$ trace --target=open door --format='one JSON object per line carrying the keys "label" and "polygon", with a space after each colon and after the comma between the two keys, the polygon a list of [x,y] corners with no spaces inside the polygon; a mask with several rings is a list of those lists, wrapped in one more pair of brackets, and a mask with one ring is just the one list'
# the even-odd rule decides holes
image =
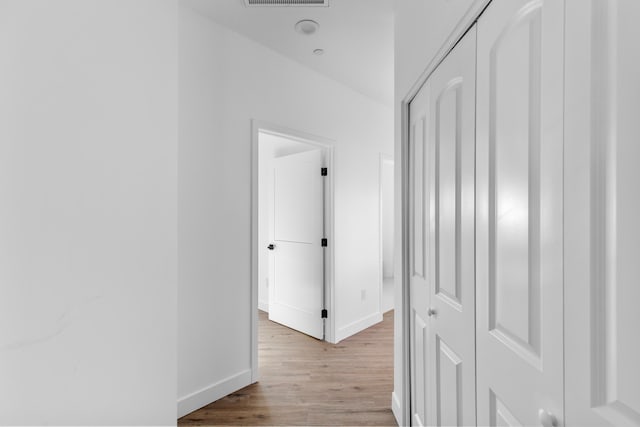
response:
{"label": "open door", "polygon": [[321,171],[322,165],[322,150],[314,150],[274,159],[272,189],[273,187],[270,222],[269,297],[269,319],[319,339],[324,339],[324,331],[322,313],[324,306],[324,262],[322,240],[324,236],[324,195]]}

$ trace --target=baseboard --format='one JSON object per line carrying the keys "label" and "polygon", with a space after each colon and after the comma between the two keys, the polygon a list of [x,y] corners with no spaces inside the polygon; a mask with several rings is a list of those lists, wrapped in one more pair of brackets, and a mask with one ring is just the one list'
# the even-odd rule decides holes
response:
{"label": "baseboard", "polygon": [[402,407],[399,400],[399,399],[397,395],[394,390],[391,396],[391,401],[392,399],[391,406],[392,412],[395,418],[398,425],[399,426],[403,426]]}
{"label": "baseboard", "polygon": [[368,316],[364,317],[341,328],[337,330],[335,339],[336,343],[353,335],[373,325],[382,321],[383,317],[380,312],[376,312]]}
{"label": "baseboard", "polygon": [[219,399],[244,387],[251,384],[252,374],[252,370],[248,369],[188,395],[178,399],[178,411],[177,416],[179,418],[205,406]]}
{"label": "baseboard", "polygon": [[269,307],[268,302],[262,301],[258,301],[258,309],[267,313],[269,312]]}

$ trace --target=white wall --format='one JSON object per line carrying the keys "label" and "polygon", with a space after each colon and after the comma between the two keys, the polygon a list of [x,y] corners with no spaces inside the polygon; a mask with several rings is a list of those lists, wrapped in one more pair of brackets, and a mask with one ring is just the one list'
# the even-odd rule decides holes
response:
{"label": "white wall", "polygon": [[[251,118],[335,140],[335,259],[349,260],[335,266],[336,307],[335,314],[338,340],[380,319],[378,214],[379,172],[379,152],[391,154],[393,135],[392,110],[245,38],[222,27],[182,6],[180,21],[180,72],[179,235],[179,375],[178,392],[181,414],[216,399],[248,382],[250,362],[250,248]],[[363,288],[368,297],[361,302]]]}
{"label": "white wall", "polygon": [[176,244],[177,60],[177,5],[175,0],[0,0],[0,259],[0,425],[166,425],[175,424],[176,355]]}
{"label": "white wall", "polygon": [[401,305],[402,298],[401,205],[401,102],[414,84],[427,67],[465,13],[471,6],[474,0],[434,0],[430,1],[418,0],[404,0],[395,2],[395,78],[395,151],[395,200],[396,212],[395,237],[396,257],[394,278],[396,285],[395,299],[396,303],[394,328],[394,388],[393,407],[394,413],[401,424],[410,421],[403,419],[400,407],[403,397],[404,385],[402,375],[403,368],[402,337],[402,319],[404,315]]}
{"label": "white wall", "polygon": [[269,268],[269,255],[267,247],[270,242],[269,237],[269,208],[273,193],[271,182],[273,159],[284,156],[316,149],[317,147],[286,138],[261,132],[259,136],[259,159],[258,166],[259,170],[258,215],[258,287],[259,291],[258,298],[258,308],[268,312],[269,294],[268,290]]}

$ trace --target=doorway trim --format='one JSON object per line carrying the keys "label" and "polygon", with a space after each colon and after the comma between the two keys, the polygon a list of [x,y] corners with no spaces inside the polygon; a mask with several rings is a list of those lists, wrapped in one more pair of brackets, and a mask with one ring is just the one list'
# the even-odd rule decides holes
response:
{"label": "doorway trim", "polygon": [[[400,168],[401,193],[400,191],[401,214],[399,219],[401,232],[401,247],[396,249],[401,251],[401,301],[396,301],[396,307],[402,307],[402,332],[401,337],[402,359],[401,376],[403,379],[402,390],[402,398],[398,409],[400,413],[396,415],[400,425],[411,425],[411,378],[410,319],[410,265],[409,261],[410,247],[409,220],[410,198],[409,183],[410,185],[409,166],[411,160],[409,154],[410,123],[409,106],[421,88],[435,70],[467,32],[477,21],[492,0],[473,0],[473,2],[458,22],[425,69],[416,80],[404,97],[400,99],[399,107],[400,111],[400,158],[398,163]],[[396,396],[394,391],[392,399],[395,401]]]}
{"label": "doorway trim", "polygon": [[258,365],[258,288],[259,284],[258,269],[258,253],[259,249],[258,228],[259,176],[258,172],[259,158],[259,134],[264,133],[279,136],[323,149],[326,154],[324,161],[328,171],[324,194],[324,208],[325,236],[330,243],[325,250],[324,281],[325,306],[328,311],[328,316],[325,322],[325,340],[332,343],[335,341],[334,260],[334,171],[333,162],[335,141],[329,139],[260,120],[251,119],[251,206],[250,241],[251,301],[251,383],[257,382],[259,378]]}
{"label": "doorway trim", "polygon": [[[394,169],[393,177],[395,182],[395,164],[393,156],[381,152],[379,155],[379,190],[378,224],[379,236],[379,255],[380,299],[380,303],[379,310],[380,314],[384,315],[383,304],[384,294],[383,296],[384,282],[384,240],[383,236],[384,232],[383,214],[384,208],[383,194],[384,186],[384,178],[383,173],[385,164],[390,164]],[[392,187],[395,187],[395,183],[391,182]],[[395,219],[394,221],[393,227],[395,230]],[[395,201],[395,194],[393,199]]]}

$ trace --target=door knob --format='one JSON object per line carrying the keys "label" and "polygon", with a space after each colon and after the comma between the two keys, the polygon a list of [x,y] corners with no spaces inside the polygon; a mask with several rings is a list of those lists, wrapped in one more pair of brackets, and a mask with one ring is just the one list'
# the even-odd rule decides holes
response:
{"label": "door knob", "polygon": [[275,246],[274,244],[270,244],[266,247],[270,250],[274,250]]}
{"label": "door knob", "polygon": [[543,409],[539,409],[538,414],[541,425],[545,427],[557,427],[558,423],[556,417],[551,413]]}
{"label": "door knob", "polygon": [[434,316],[438,313],[437,312],[434,308],[429,308],[427,311],[427,313],[429,317]]}

